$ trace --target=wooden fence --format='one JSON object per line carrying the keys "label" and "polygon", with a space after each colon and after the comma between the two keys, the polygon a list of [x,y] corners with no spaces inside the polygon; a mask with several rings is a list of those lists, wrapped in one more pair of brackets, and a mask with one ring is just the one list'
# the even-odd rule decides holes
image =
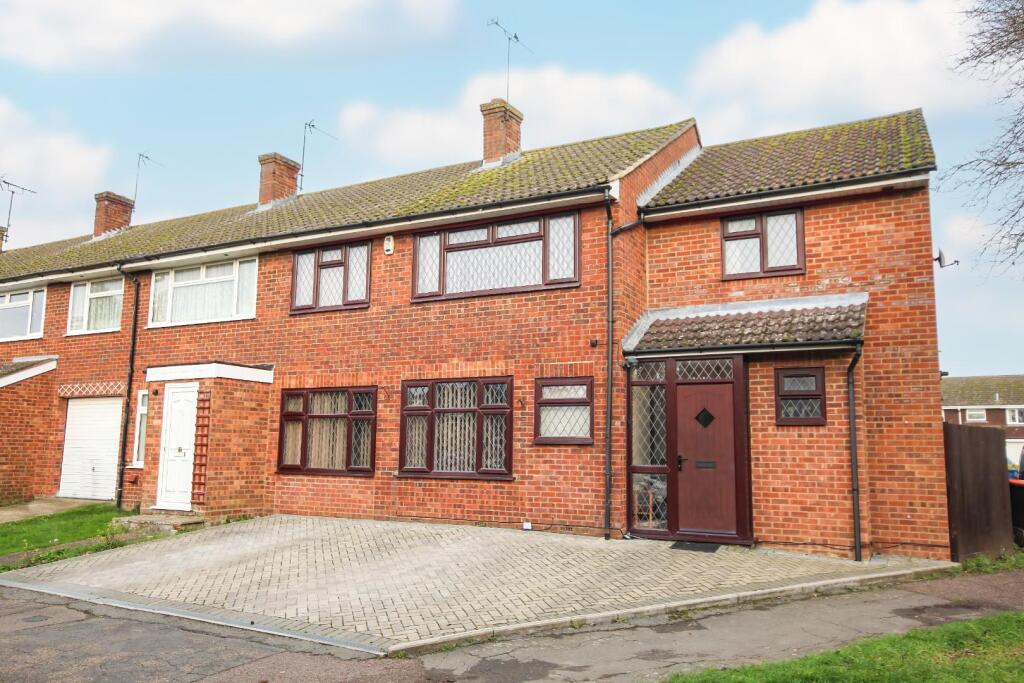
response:
{"label": "wooden fence", "polygon": [[995,557],[1014,548],[1006,463],[1004,432],[998,428],[944,423],[945,453],[951,545],[953,560],[960,561],[979,555]]}

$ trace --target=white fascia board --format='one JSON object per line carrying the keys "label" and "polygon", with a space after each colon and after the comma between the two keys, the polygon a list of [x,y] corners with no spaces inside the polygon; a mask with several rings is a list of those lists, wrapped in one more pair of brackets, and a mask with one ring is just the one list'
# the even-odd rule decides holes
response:
{"label": "white fascia board", "polygon": [[57,365],[57,360],[50,360],[31,367],[30,367],[0,378],[0,388],[12,385],[50,371],[56,369]]}
{"label": "white fascia board", "polygon": [[85,281],[120,275],[116,267],[110,267],[96,268],[78,271],[57,273],[32,277],[19,280],[0,283],[0,293],[17,290],[33,288],[59,282],[74,282]]}
{"label": "white fascia board", "polygon": [[676,219],[728,213],[737,213],[750,210],[770,208],[780,205],[791,205],[796,202],[869,194],[889,190],[927,187],[929,182],[929,173],[924,174],[804,191],[796,191],[764,197],[663,211],[651,208],[651,213],[644,215],[645,225]]}
{"label": "white fascia board", "polygon": [[[965,410],[970,409],[974,410],[989,409],[996,410],[1007,409],[1024,409],[1024,404],[1001,404],[997,405],[944,405],[943,410]],[[1020,425],[1008,425],[1011,426],[1022,426]]]}
{"label": "white fascia board", "polygon": [[185,380],[210,379],[230,379],[260,383],[273,384],[274,370],[222,363],[206,363],[201,364],[153,367],[146,370],[146,382],[161,382]]}
{"label": "white fascia board", "polygon": [[181,266],[218,260],[242,258],[264,252],[298,248],[343,240],[353,240],[433,227],[445,227],[462,223],[535,211],[581,206],[604,201],[604,189],[595,192],[503,207],[476,210],[427,218],[392,222],[364,228],[343,228],[314,234],[290,236],[253,242],[248,244],[220,248],[212,247],[203,251],[127,263],[122,268],[126,271],[142,271],[165,267]]}

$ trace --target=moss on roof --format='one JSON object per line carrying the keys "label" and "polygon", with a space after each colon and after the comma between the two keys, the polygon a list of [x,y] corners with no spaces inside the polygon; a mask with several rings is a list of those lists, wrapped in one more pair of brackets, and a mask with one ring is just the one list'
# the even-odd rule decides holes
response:
{"label": "moss on roof", "polygon": [[922,111],[918,109],[886,116],[706,147],[699,156],[647,204],[649,208],[684,205],[828,183],[865,179],[913,171],[935,170],[935,157]]}
{"label": "moss on roof", "polygon": [[694,125],[693,118],[666,126],[527,151],[517,161],[485,169],[478,160],[301,195],[260,210],[251,204],[136,226],[94,240],[90,235],[0,253],[0,282],[42,273],[86,268],[252,240],[260,240],[325,229],[351,227],[372,223],[536,198],[595,187],[608,183]]}

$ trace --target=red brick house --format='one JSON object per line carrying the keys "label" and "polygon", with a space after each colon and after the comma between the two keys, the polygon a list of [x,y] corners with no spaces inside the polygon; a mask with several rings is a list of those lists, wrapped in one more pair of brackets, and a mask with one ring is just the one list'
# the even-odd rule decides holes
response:
{"label": "red brick house", "polygon": [[484,160],[296,196],[297,164],[277,154],[260,156],[259,203],[130,227],[131,201],[111,193],[98,194],[94,231],[78,238],[0,253],[0,430],[3,498],[61,495],[116,499],[124,505],[201,514],[212,520],[243,514],[287,513],[477,523],[594,534],[766,545],[847,556],[884,552],[948,558],[928,188],[934,157],[921,111],[704,148],[695,121],[541,149],[520,151],[521,113],[499,99],[482,106]]}
{"label": "red brick house", "polygon": [[970,424],[1000,428],[1005,432],[1008,468],[1019,469],[1024,452],[1024,375],[997,375],[989,376],[944,377],[941,382],[944,420],[956,424]]}

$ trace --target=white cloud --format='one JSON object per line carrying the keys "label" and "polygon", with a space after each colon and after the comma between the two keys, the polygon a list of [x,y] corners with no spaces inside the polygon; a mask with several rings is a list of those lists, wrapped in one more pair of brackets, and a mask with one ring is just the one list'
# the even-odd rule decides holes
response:
{"label": "white cloud", "polygon": [[[17,107],[10,100],[0,97],[0,129],[4,133],[0,138],[0,175],[11,181],[33,189],[37,194],[17,195],[8,246],[23,246],[87,232],[91,224],[93,195],[100,190],[112,157],[112,150],[107,146],[89,142],[73,131],[47,126]],[[2,219],[5,223],[8,194],[0,198],[4,214]]]}
{"label": "white cloud", "polygon": [[819,0],[805,16],[770,30],[752,22],[742,24],[701,55],[687,80],[687,94],[700,104],[699,116],[703,130],[716,140],[791,129],[823,122],[827,118],[846,118],[923,107],[930,112],[975,106],[988,95],[983,85],[949,71],[953,58],[964,46],[966,28],[958,0]]}
{"label": "white cloud", "polygon": [[992,233],[991,227],[979,216],[966,213],[958,213],[949,216],[945,221],[936,241],[937,248],[942,248],[949,260],[958,259],[964,262],[968,260],[975,260],[979,255],[981,250]]}
{"label": "white cloud", "polygon": [[[523,147],[532,148],[671,122],[687,117],[689,112],[677,96],[644,75],[630,72],[612,73],[569,71],[556,65],[532,69],[514,69],[511,74],[511,102],[524,113]],[[505,93],[505,73],[481,73],[470,79],[450,104],[436,109],[395,107],[387,108],[365,101],[348,104],[341,109],[338,126],[347,141],[387,163],[416,168],[428,164],[460,161],[481,158],[482,122],[479,105]]]}
{"label": "white cloud", "polygon": [[44,69],[73,68],[95,63],[109,63],[133,55],[163,40],[187,53],[189,40],[173,40],[172,35],[212,36],[218,48],[249,46],[287,48],[329,38],[332,45],[344,45],[351,41],[366,41],[369,35],[405,30],[419,35],[439,33],[448,27],[454,15],[454,0],[388,0],[382,3],[371,0],[235,0],[227,3],[214,0],[163,0],[156,2],[133,0],[96,0],[92,2],[69,2],[65,0],[12,0],[0,5],[0,57]]}

